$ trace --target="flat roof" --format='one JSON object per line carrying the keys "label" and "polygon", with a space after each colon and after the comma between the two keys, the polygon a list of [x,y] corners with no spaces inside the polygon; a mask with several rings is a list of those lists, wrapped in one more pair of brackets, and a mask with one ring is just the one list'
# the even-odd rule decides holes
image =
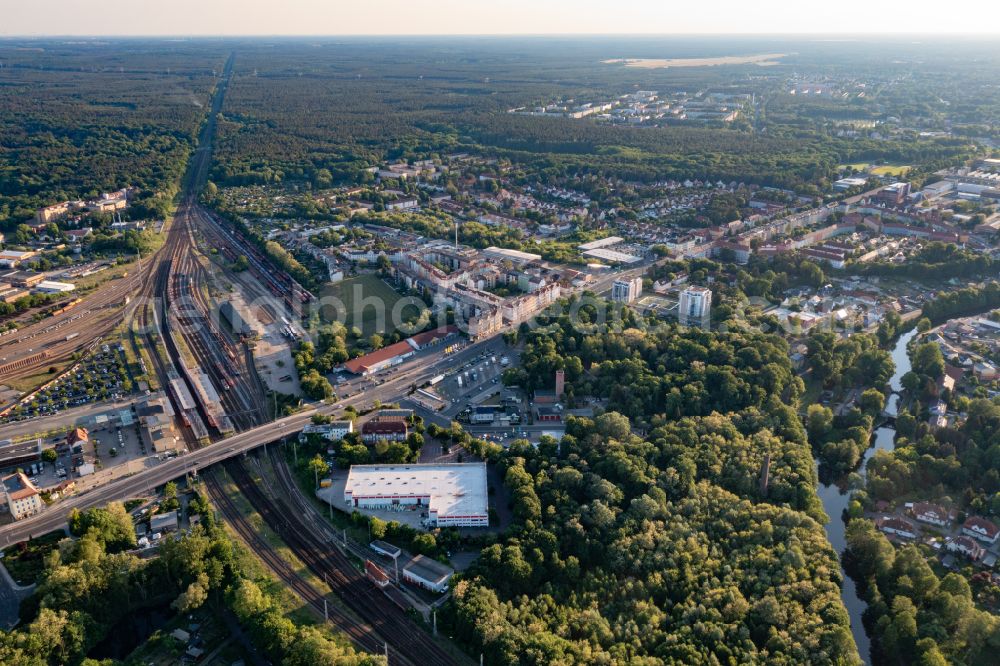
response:
{"label": "flat roof", "polygon": [[542,256],[538,254],[534,254],[512,249],[491,246],[485,249],[483,253],[503,256],[520,261],[529,262],[542,260]]}
{"label": "flat roof", "polygon": [[401,552],[401,548],[383,541],[379,540],[374,540],[369,544],[371,548],[376,548],[382,551],[390,553],[394,553],[397,555]]}
{"label": "flat roof", "polygon": [[601,259],[622,263],[635,263],[641,260],[641,257],[613,250],[605,249],[599,249],[585,250],[582,254]]}
{"label": "flat roof", "polygon": [[486,464],[482,463],[456,463],[452,464],[404,465],[352,465],[345,486],[345,497],[349,494],[354,498],[400,498],[429,497],[428,508],[440,517],[475,516],[488,516]]}
{"label": "flat roof", "polygon": [[623,242],[623,238],[616,236],[610,236],[605,238],[585,243],[578,246],[578,249],[583,250],[592,250],[617,244]]}
{"label": "flat roof", "polygon": [[426,581],[434,583],[441,583],[455,573],[453,569],[437,561],[423,555],[416,555],[403,568],[405,572],[411,573]]}
{"label": "flat roof", "polygon": [[42,451],[42,440],[38,438],[13,442],[10,440],[4,440],[0,441],[0,467],[16,464],[28,458],[40,456]]}

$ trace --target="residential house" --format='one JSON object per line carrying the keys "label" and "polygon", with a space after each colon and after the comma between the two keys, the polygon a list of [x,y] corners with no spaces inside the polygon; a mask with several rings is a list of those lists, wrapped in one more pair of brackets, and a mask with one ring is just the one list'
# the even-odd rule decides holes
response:
{"label": "residential house", "polygon": [[955,510],[949,510],[935,504],[924,502],[917,502],[912,505],[910,511],[914,518],[918,521],[943,527],[948,525],[956,516]]}
{"label": "residential house", "polygon": [[897,536],[908,539],[915,539],[917,536],[917,529],[910,521],[900,518],[889,516],[883,516],[876,519],[875,523],[877,528],[884,533]]}
{"label": "residential house", "polygon": [[961,553],[973,561],[979,561],[985,556],[986,550],[972,538],[968,536],[957,536],[947,541],[946,547],[949,551]]}
{"label": "residential house", "polygon": [[963,525],[962,530],[963,534],[973,537],[990,544],[996,543],[1000,534],[1000,529],[992,522],[977,516],[970,516]]}

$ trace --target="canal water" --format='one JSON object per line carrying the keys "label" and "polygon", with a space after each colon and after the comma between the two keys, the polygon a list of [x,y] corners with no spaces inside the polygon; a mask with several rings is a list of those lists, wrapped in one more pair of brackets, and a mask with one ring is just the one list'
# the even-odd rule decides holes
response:
{"label": "canal water", "polygon": [[[828,539],[839,555],[846,549],[845,526],[843,519],[850,497],[847,475],[826,482],[821,482],[817,490],[825,511],[830,519],[825,528]],[[858,594],[855,582],[844,572],[842,567],[843,584],[842,589],[843,602],[850,616],[852,632],[860,654],[866,664],[870,664],[870,640],[862,622],[862,615],[866,608],[866,603]],[[894,393],[887,400],[886,413],[895,416],[899,397],[897,392],[902,388],[901,377],[911,369],[906,346],[917,333],[914,329],[900,337],[891,354],[896,368],[889,384]],[[877,450],[892,450],[896,431],[889,427],[880,427],[874,431],[873,445],[865,452],[857,472],[863,479],[866,475],[866,465]]]}

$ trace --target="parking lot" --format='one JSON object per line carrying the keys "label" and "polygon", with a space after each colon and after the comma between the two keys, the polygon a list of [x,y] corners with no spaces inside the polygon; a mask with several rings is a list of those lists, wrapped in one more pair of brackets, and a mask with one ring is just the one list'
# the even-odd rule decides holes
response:
{"label": "parking lot", "polygon": [[5,423],[51,415],[70,408],[105,400],[118,400],[132,392],[133,384],[127,368],[123,351],[120,346],[105,345],[94,354],[81,363],[76,369],[40,391],[27,403],[16,406],[4,419]]}
{"label": "parking lot", "polygon": [[[519,362],[519,351],[503,349],[501,353],[489,353],[483,354],[447,373],[444,379],[434,387],[437,393],[449,404],[441,413],[446,416],[452,417],[467,407],[469,403],[478,404],[486,400],[502,389],[502,375],[505,368],[515,365]],[[507,362],[503,363],[504,358]]]}
{"label": "parking lot", "polygon": [[[31,475],[32,481],[40,490],[47,490],[70,478],[77,482],[77,492],[82,484],[99,478],[103,481],[109,476],[115,477],[139,471],[158,462],[160,456],[147,449],[140,435],[138,424],[121,427],[109,421],[109,425],[89,430],[89,443],[80,445],[80,452],[74,452],[65,446],[66,435],[45,438],[43,448],[56,448],[58,457],[55,463],[38,463],[42,469],[39,473]],[[79,471],[90,472],[86,465],[94,465],[94,472],[80,475]],[[26,470],[30,473],[30,464]],[[81,470],[80,465],[86,466]]]}

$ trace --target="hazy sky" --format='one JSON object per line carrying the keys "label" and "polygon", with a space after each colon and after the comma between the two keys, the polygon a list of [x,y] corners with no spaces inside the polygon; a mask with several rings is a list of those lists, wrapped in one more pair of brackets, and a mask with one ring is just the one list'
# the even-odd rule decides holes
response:
{"label": "hazy sky", "polygon": [[965,0],[951,4],[927,0],[912,0],[902,3],[864,0],[329,0],[0,0],[0,35],[297,35],[404,34],[701,33],[955,33],[1000,31],[1000,0]]}

